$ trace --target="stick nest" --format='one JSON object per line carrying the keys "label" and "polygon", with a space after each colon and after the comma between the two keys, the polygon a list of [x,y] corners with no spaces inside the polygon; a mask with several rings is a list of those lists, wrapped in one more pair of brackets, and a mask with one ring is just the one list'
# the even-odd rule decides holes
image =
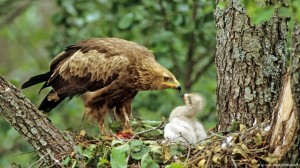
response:
{"label": "stick nest", "polygon": [[78,132],[66,132],[67,137],[73,144],[74,150],[72,154],[64,158],[61,162],[62,167],[118,167],[149,167],[153,168],[160,167],[172,168],[199,167],[259,167],[273,164],[277,162],[277,158],[267,151],[266,139],[268,136],[269,127],[265,124],[257,125],[253,127],[249,128],[242,124],[234,123],[229,133],[216,133],[210,132],[208,137],[195,145],[191,145],[182,143],[170,143],[163,139],[163,129],[164,121],[148,121],[134,120],[132,123],[134,130],[137,133],[130,139],[120,139],[115,136],[100,136],[94,137],[87,135],[86,131],[82,130]]}

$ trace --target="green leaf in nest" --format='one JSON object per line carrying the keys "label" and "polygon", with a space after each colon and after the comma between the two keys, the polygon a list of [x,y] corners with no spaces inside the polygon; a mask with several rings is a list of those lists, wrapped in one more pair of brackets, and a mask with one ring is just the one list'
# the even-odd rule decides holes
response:
{"label": "green leaf in nest", "polygon": [[124,144],[120,146],[116,147],[112,149],[110,159],[111,157],[110,164],[111,162],[111,167],[114,168],[126,168],[127,166],[127,153],[128,153],[130,148],[128,144],[126,144],[128,143]]}
{"label": "green leaf in nest", "polygon": [[69,164],[70,160],[70,156],[66,157],[62,162],[62,166],[63,165],[67,166]]}
{"label": "green leaf in nest", "polygon": [[148,147],[144,144],[143,145],[143,141],[139,140],[132,140],[130,143],[130,145],[131,157],[136,160],[141,160],[144,155],[149,151]]}
{"label": "green leaf in nest", "polygon": [[262,144],[262,137],[258,132],[255,137],[253,139],[256,145],[258,146]]}
{"label": "green leaf in nest", "polygon": [[181,163],[173,163],[171,164],[166,166],[165,168],[184,168],[185,166]]}
{"label": "green leaf in nest", "polygon": [[238,147],[234,147],[232,154],[240,154],[243,158],[247,159],[247,156],[246,152],[242,149]]}
{"label": "green leaf in nest", "polygon": [[159,168],[159,166],[151,157],[149,153],[150,152],[146,153],[142,158],[141,163],[141,168]]}
{"label": "green leaf in nest", "polygon": [[264,160],[270,164],[276,163],[278,161],[278,157],[277,159],[274,155],[271,154],[268,154],[268,156],[266,156],[260,158]]}

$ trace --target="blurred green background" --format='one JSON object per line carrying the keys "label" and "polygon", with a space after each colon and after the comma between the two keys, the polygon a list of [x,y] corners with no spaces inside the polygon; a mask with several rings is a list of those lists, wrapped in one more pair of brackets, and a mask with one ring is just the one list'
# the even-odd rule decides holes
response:
{"label": "blurred green background", "polygon": [[[154,51],[157,61],[174,73],[177,78],[183,86],[183,92],[199,92],[206,98],[206,109],[198,115],[198,119],[203,122],[206,129],[211,129],[216,125],[215,98],[216,78],[214,60],[216,27],[213,19],[214,1],[208,0],[121,0],[117,1],[103,0],[0,0],[0,75],[4,77],[19,88],[30,77],[48,71],[49,65],[53,57],[69,45],[82,40],[94,37],[116,37],[134,41]],[[179,93],[173,90],[140,92],[134,101],[133,115],[149,120],[161,120],[162,116],[168,117],[173,108],[183,104]],[[4,119],[0,117],[0,167],[9,167],[12,163],[19,164],[25,167],[32,164],[35,154],[32,149],[23,139]],[[47,115],[60,130],[77,130],[81,128],[82,122],[82,113],[83,109],[80,96],[62,104]],[[37,94],[41,84],[22,91],[37,107],[48,91]],[[90,124],[86,130],[97,134],[97,126]]]}

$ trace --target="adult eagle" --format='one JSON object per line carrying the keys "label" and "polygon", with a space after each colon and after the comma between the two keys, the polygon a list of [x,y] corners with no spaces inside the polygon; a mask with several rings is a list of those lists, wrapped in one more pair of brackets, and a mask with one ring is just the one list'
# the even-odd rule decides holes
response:
{"label": "adult eagle", "polygon": [[124,130],[132,130],[129,121],[131,116],[132,106],[132,102],[138,91],[149,90],[158,90],[172,88],[180,90],[181,88],[179,83],[171,72],[156,62],[154,56],[151,51],[144,47],[133,42],[115,38],[92,38],[67,47],[64,51],[57,55],[53,60],[50,66],[50,71],[44,74],[38,75],[31,78],[21,86],[23,89],[39,83],[45,82],[41,89],[51,86],[52,90],[44,99],[38,109],[46,112],[50,111],[66,98],[71,98],[77,95],[84,95],[85,112],[97,120],[101,132],[104,133],[105,128],[104,126],[106,113],[113,110],[117,115],[121,122]]}

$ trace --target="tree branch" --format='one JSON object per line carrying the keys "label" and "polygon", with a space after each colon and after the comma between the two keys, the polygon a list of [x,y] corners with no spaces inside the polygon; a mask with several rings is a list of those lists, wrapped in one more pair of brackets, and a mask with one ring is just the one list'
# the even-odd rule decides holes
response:
{"label": "tree branch", "polygon": [[0,23],[0,28],[6,25],[11,23],[12,22],[19,16],[24,12],[25,12],[27,8],[28,8],[32,1],[33,0],[29,0],[22,5],[21,6],[14,10],[14,12],[13,12],[3,19]]}
{"label": "tree branch", "polygon": [[[192,84],[191,79],[192,71],[194,67],[195,63],[195,62],[193,59],[194,54],[195,50],[196,39],[195,38],[195,29],[194,29],[190,32],[189,37],[189,42],[187,56],[186,63],[185,82],[185,88],[188,92],[190,89]],[[192,19],[192,23],[190,24],[195,24],[196,20],[197,12],[198,5],[195,0],[193,0]]]}
{"label": "tree branch", "polygon": [[12,85],[0,76],[0,114],[24,137],[26,141],[32,145],[38,154],[43,160],[47,165],[59,164],[61,159],[72,151],[71,145],[62,135],[52,124],[47,117],[42,114],[25,96]]}
{"label": "tree branch", "polygon": [[196,72],[195,76],[191,81],[192,84],[196,82],[203,73],[207,71],[207,70],[214,62],[215,58],[215,54],[210,58],[209,59],[209,60],[201,69]]}

